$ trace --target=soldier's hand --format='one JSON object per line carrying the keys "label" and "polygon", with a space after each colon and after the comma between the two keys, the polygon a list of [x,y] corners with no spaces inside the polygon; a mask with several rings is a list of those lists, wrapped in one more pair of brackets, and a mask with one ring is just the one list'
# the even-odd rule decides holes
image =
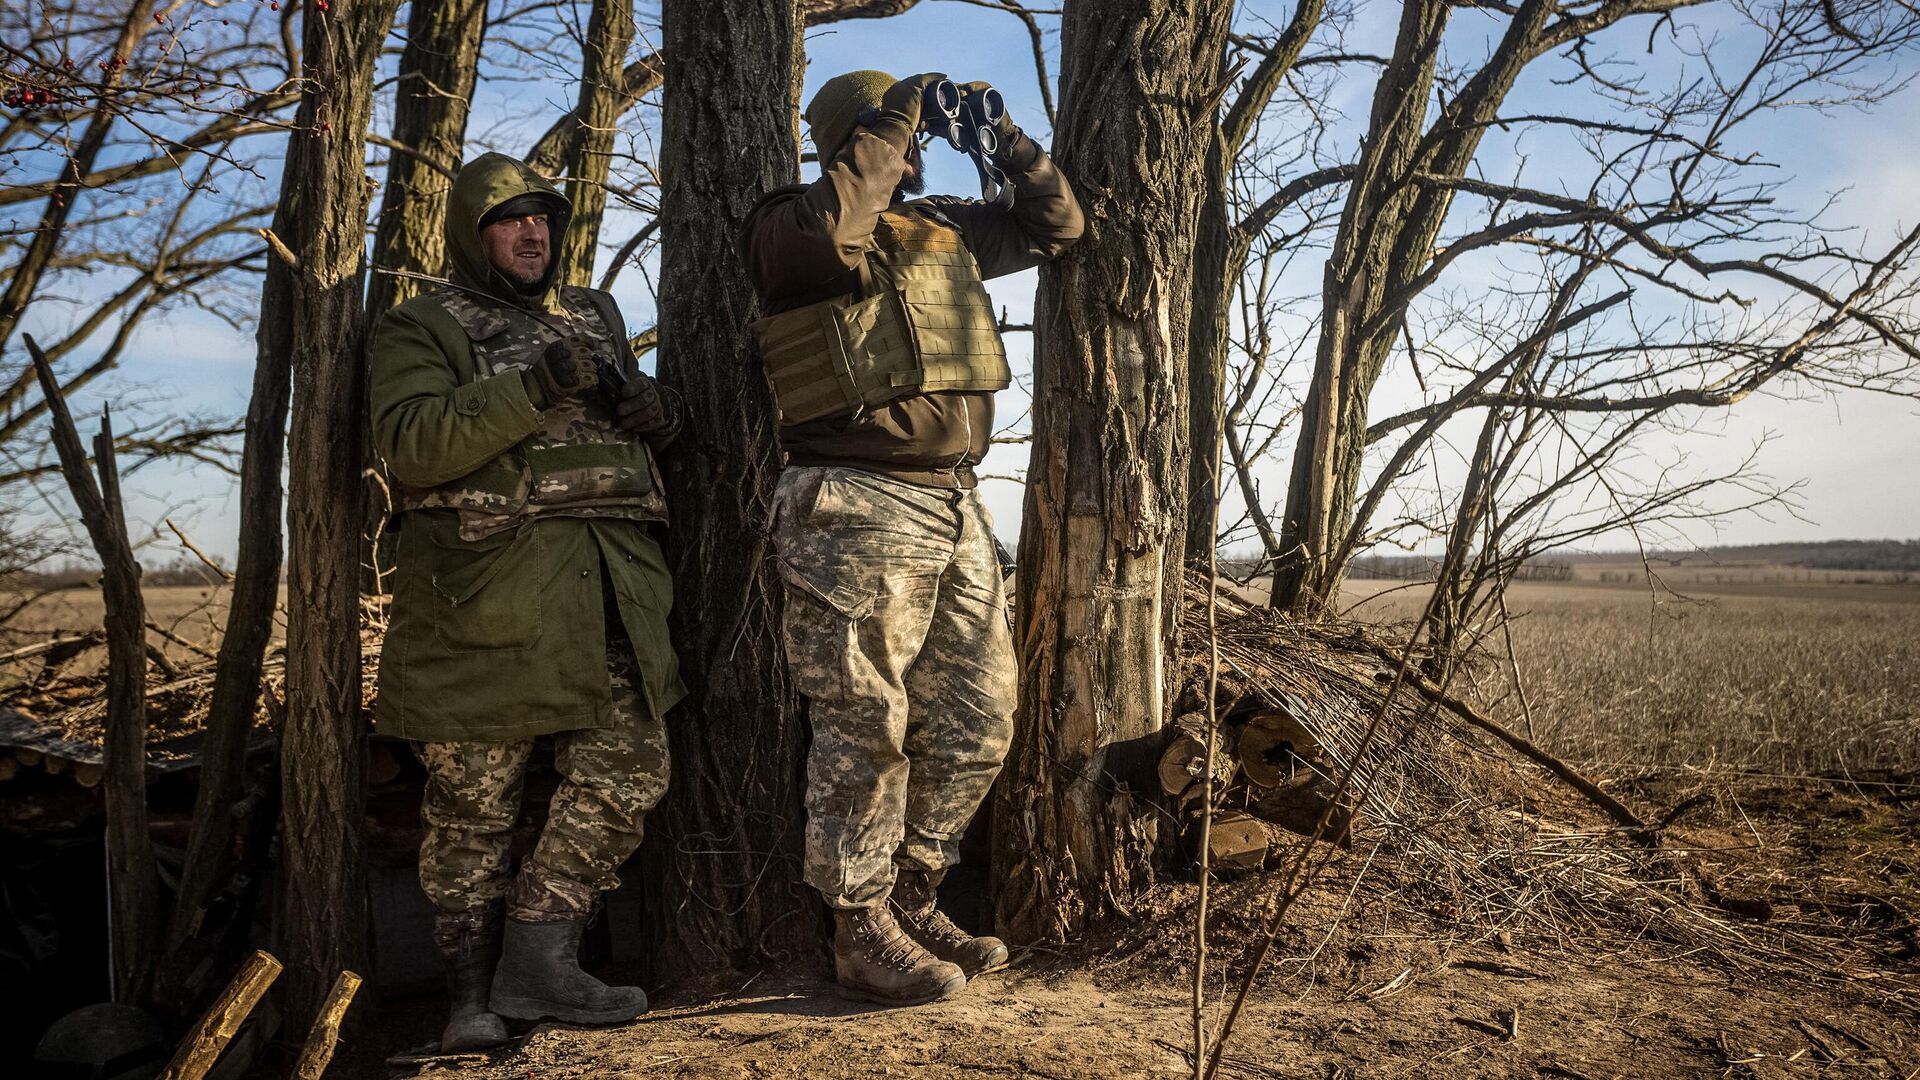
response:
{"label": "soldier's hand", "polygon": [[622,430],[641,437],[656,437],[677,432],[680,422],[677,399],[654,379],[644,374],[638,374],[627,381],[616,407],[618,427]]}
{"label": "soldier's hand", "polygon": [[[1011,119],[1010,110],[1005,110],[992,126],[998,138],[998,146],[1003,152],[1010,144],[1013,136],[1017,130]],[[963,100],[985,92],[993,88],[991,83],[984,81],[971,81],[957,85]]]}
{"label": "soldier's hand", "polygon": [[918,132],[921,122],[922,106],[927,87],[946,78],[945,73],[921,73],[898,81],[883,94],[880,106],[880,117],[900,119],[905,122],[910,132]]}
{"label": "soldier's hand", "polygon": [[540,359],[522,374],[530,396],[537,408],[546,408],[566,400],[583,398],[593,393],[598,385],[597,369],[590,344],[581,339],[573,338],[550,344]]}

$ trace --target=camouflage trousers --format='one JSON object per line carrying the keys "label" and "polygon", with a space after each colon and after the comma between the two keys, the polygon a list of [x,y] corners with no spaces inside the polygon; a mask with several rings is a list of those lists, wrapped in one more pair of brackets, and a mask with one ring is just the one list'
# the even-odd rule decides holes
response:
{"label": "camouflage trousers", "polygon": [[795,687],[808,698],[813,741],[807,762],[805,878],[836,908],[866,907],[883,901],[892,887],[896,865],[939,870],[958,861],[957,842],[1001,768],[1011,737],[1016,677],[1003,583],[994,547],[991,518],[977,492],[942,490],[847,468],[789,467],[781,474],[773,505],[773,538],[787,591],[782,639]]}
{"label": "camouflage trousers", "polygon": [[529,922],[566,921],[588,914],[599,894],[618,886],[617,871],[640,843],[644,815],[664,794],[670,776],[665,728],[646,705],[631,645],[620,635],[609,633],[607,664],[613,692],[613,723],[605,728],[568,731],[555,734],[555,766],[563,779],[550,804],[547,822],[532,853],[511,877],[508,865],[511,831],[519,812],[524,777],[533,742],[423,742],[415,745],[429,775],[423,799],[424,836],[418,865],[422,887],[438,913],[435,937],[448,946],[462,934],[486,936],[498,923],[502,898],[509,916]]}

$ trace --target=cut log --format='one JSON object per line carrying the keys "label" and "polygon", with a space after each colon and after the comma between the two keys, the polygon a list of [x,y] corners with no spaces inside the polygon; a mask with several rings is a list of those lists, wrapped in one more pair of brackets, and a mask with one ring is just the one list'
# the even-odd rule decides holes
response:
{"label": "cut log", "polygon": [[1272,845],[1273,835],[1266,823],[1245,813],[1237,811],[1221,811],[1215,815],[1208,836],[1209,861],[1213,867],[1225,869],[1258,869],[1263,865]]}
{"label": "cut log", "polygon": [[[1182,806],[1201,798],[1205,787],[1202,780],[1206,767],[1206,716],[1202,713],[1188,713],[1176,719],[1170,729],[1171,738],[1160,759],[1158,775],[1164,793]],[[1226,751],[1217,729],[1214,736],[1213,770],[1216,792],[1223,788],[1232,775],[1235,765],[1233,758]]]}
{"label": "cut log", "polygon": [[314,1022],[293,1072],[293,1080],[320,1080],[332,1058],[339,1040],[339,1032],[343,1018],[362,982],[362,977],[352,971],[342,971],[336,979]]}
{"label": "cut log", "polygon": [[75,762],[72,768],[72,778],[82,786],[90,789],[98,786],[103,778],[105,765],[101,763]]}
{"label": "cut log", "polygon": [[[1330,783],[1316,777],[1307,781],[1273,789],[1251,806],[1252,813],[1262,819],[1304,836],[1311,836],[1323,812],[1327,812],[1332,792]],[[1321,838],[1345,848],[1350,848],[1355,815],[1350,805],[1334,805],[1327,815],[1327,824]]]}
{"label": "cut log", "polygon": [[0,782],[4,782],[12,779],[18,771],[19,765],[18,760],[12,757],[0,758]]}
{"label": "cut log", "polygon": [[1288,712],[1274,710],[1253,715],[1242,728],[1236,748],[1240,766],[1252,783],[1265,788],[1281,787],[1293,783],[1306,764],[1320,755],[1320,744],[1311,732]]}
{"label": "cut log", "polygon": [[279,960],[262,951],[256,951],[199,1022],[160,1075],[159,1080],[202,1080],[283,968]]}

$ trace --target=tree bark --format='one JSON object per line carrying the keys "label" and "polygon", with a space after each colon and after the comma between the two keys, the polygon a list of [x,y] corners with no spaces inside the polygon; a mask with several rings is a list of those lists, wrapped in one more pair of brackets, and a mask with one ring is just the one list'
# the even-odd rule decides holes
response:
{"label": "tree bark", "polygon": [[[443,0],[409,4],[407,43],[400,60],[392,134],[393,141],[411,149],[412,153],[393,151],[388,160],[384,193],[371,256],[373,267],[437,276],[445,272],[444,221],[453,176],[462,162],[465,133],[485,29],[487,6],[486,0]],[[368,285],[367,311],[374,317],[420,292],[420,282],[385,274],[374,274]]]}
{"label": "tree bark", "polygon": [[1149,879],[1157,826],[1150,808],[1177,626],[1186,507],[1188,326],[1194,235],[1203,192],[1191,180],[1204,166],[1230,0],[1068,0],[1062,22],[1062,102],[1053,153],[1087,203],[1089,233],[1078,246],[1042,271],[1036,310],[1034,434],[1020,553],[1018,641],[1022,642],[1022,700],[1011,753],[995,799],[996,909],[1001,929],[1015,941],[1059,940],[1101,914],[1125,912],[1128,897]]}
{"label": "tree bark", "polygon": [[794,87],[801,46],[795,0],[665,0],[663,15],[667,74],[662,137],[663,194],[659,372],[686,402],[686,426],[666,461],[673,512],[671,555],[676,568],[675,635],[691,696],[669,728],[676,781],[649,820],[653,926],[665,979],[751,968],[819,948],[822,932],[818,902],[801,880],[804,726],[786,674],[779,637],[780,584],[770,571],[764,519],[780,464],[771,394],[745,328],[756,314],[754,297],[733,243],[745,215],[762,192],[794,181],[797,162]]}
{"label": "tree bark", "polygon": [[260,320],[274,355],[290,357],[295,407],[289,440],[287,709],[281,740],[286,812],[283,820],[280,954],[286,961],[286,1016],[295,1031],[310,1025],[338,971],[364,969],[369,958],[364,843],[365,790],[358,589],[364,506],[364,232],[369,204],[362,157],[373,97],[374,67],[398,0],[366,0],[324,12],[308,7],[302,18],[307,81],[290,139],[275,230],[299,262],[293,274],[282,267],[268,279]]}
{"label": "tree bark", "polygon": [[594,0],[583,49],[583,70],[566,161],[566,193],[573,206],[571,223],[556,255],[558,263],[555,280],[576,285],[590,285],[600,228],[605,208],[616,126],[628,105],[624,92],[623,60],[636,32],[632,0]]}

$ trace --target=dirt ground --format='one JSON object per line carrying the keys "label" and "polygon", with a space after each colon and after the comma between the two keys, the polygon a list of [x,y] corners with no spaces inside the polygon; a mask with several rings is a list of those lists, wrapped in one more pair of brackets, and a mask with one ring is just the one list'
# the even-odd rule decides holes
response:
{"label": "dirt ground", "polygon": [[[1635,935],[1632,926],[1601,921],[1585,931],[1499,930],[1421,911],[1408,898],[1419,890],[1358,850],[1339,859],[1291,917],[1234,1033],[1218,1075],[1230,1077],[1525,1077],[1602,1078],[1920,1076],[1920,944],[1911,915],[1920,908],[1920,788],[1891,782],[1689,781],[1653,775],[1620,779],[1615,790],[1648,806],[1695,800],[1668,844],[1701,852],[1726,891],[1773,904],[1769,919],[1738,921],[1752,953]],[[534,1026],[515,1045],[493,1053],[407,1061],[436,1035],[441,1006],[430,998],[382,1004],[379,1023],[349,1048],[332,1075],[362,1080],[399,1076],[485,1080],[615,1077],[1111,1077],[1191,1075],[1192,883],[1169,883],[1139,899],[1131,918],[1064,949],[1031,950],[950,1000],[916,1008],[880,1008],[839,998],[818,960],[795,972],[765,975],[699,1000],[665,1000],[635,1024],[607,1029]],[[1273,872],[1230,882],[1217,889],[1207,993],[1214,1026],[1276,885]]]}

